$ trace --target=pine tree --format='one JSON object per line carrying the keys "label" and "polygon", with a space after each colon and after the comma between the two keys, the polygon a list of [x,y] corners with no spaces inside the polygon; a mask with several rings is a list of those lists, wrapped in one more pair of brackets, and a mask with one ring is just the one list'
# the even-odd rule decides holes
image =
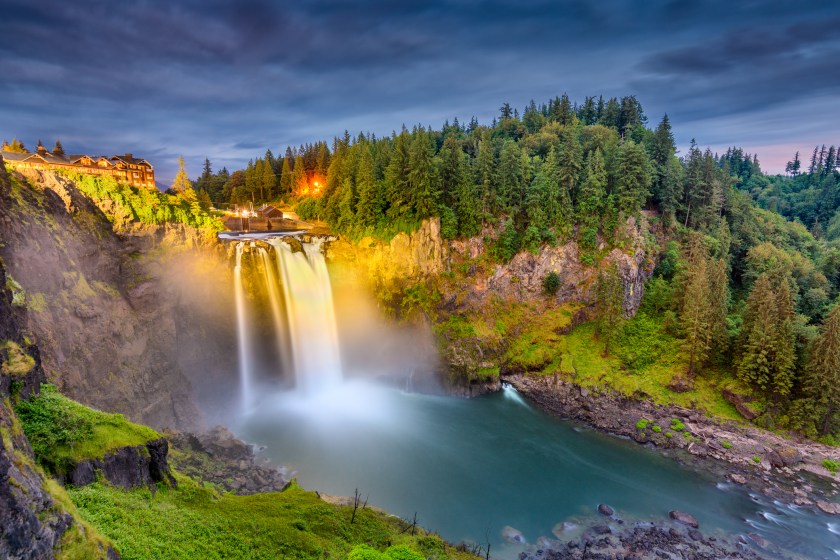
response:
{"label": "pine tree", "polygon": [[583,163],[582,148],[578,139],[575,129],[571,127],[564,127],[559,134],[558,143],[559,148],[557,154],[557,178],[561,191],[560,195],[561,199],[562,215],[565,221],[571,222],[573,218],[572,197],[577,187]]}
{"label": "pine tree", "polygon": [[693,376],[706,360],[710,349],[712,337],[712,327],[708,304],[710,293],[708,267],[706,256],[702,256],[693,263],[689,263],[686,273],[687,277],[682,308],[680,317],[685,334],[685,338],[689,353],[689,359],[688,372],[689,376]]}
{"label": "pine tree", "polygon": [[179,156],[178,161],[179,165],[179,169],[172,184],[171,189],[175,192],[180,194],[185,193],[188,189],[192,191],[192,184],[187,175],[185,168],[185,164],[183,156]]}
{"label": "pine tree", "polygon": [[307,176],[302,156],[298,155],[294,161],[294,167],[292,171],[291,181],[292,183],[292,189],[294,193],[300,193],[302,190],[307,188]]}
{"label": "pine tree", "polygon": [[605,346],[604,355],[609,356],[610,346],[624,319],[624,288],[622,279],[616,262],[611,261],[607,268],[599,272],[595,287],[595,297],[598,316],[596,324],[597,334],[600,339],[604,341]]}
{"label": "pine tree", "polygon": [[258,202],[265,200],[264,171],[265,167],[270,167],[261,159],[256,159],[252,177],[253,191],[257,196],[256,197]]}
{"label": "pine tree", "polygon": [[358,197],[356,208],[356,220],[359,227],[363,229],[375,226],[381,211],[377,194],[377,187],[374,176],[373,159],[368,143],[357,145],[360,152],[356,178],[356,185]]}
{"label": "pine tree", "polygon": [[816,406],[816,423],[821,434],[830,433],[836,426],[836,418],[840,405],[840,304],[835,304],[823,323],[819,336],[814,341],[805,371],[804,388],[809,398]]}
{"label": "pine tree", "polygon": [[385,171],[385,196],[388,206],[387,215],[392,220],[397,220],[407,216],[412,210],[410,203],[408,178],[409,166],[409,146],[410,140],[408,132],[404,129],[394,137],[390,160]]}
{"label": "pine tree", "polygon": [[277,186],[277,178],[275,174],[274,167],[270,150],[266,154],[266,159],[263,168],[262,179],[261,177],[262,185],[262,190],[263,196],[262,200],[269,200],[274,197]]}
{"label": "pine tree", "polygon": [[293,181],[292,172],[289,161],[289,158],[283,158],[280,181],[280,196],[287,196],[293,192]]}
{"label": "pine tree", "polygon": [[520,189],[522,180],[521,177],[522,171],[519,163],[520,153],[520,149],[514,140],[509,139],[504,142],[500,153],[497,179],[499,203],[502,209],[510,213],[521,204],[521,196]]}
{"label": "pine tree", "polygon": [[729,306],[729,280],[726,262],[721,257],[708,263],[708,301],[709,337],[708,346],[713,357],[722,357],[728,348],[727,318]]}
{"label": "pine tree", "polygon": [[476,164],[476,182],[479,186],[481,205],[483,220],[490,216],[491,212],[496,208],[497,204],[495,197],[494,181],[496,173],[495,157],[491,139],[489,133],[485,132],[479,142],[478,154]]}
{"label": "pine tree", "polygon": [[620,148],[617,164],[616,189],[618,210],[626,216],[636,215],[649,197],[650,182],[649,163],[645,152],[642,147],[631,140],[627,140]]}
{"label": "pine tree", "polygon": [[597,235],[601,222],[601,218],[606,207],[607,185],[607,175],[601,150],[597,148],[590,157],[587,163],[585,178],[582,183],[577,199],[576,215],[578,221],[581,225],[581,244],[588,249],[593,249],[597,242]]}
{"label": "pine tree", "polygon": [[440,194],[436,172],[433,162],[433,154],[430,140],[425,131],[421,130],[416,133],[409,149],[409,187],[413,204],[414,215],[421,219],[429,217],[436,213]]}
{"label": "pine tree", "polygon": [[60,141],[56,139],[55,145],[53,151],[52,150],[53,155],[60,156],[64,156],[65,154],[63,147]]}
{"label": "pine tree", "polygon": [[458,221],[460,235],[466,237],[477,235],[481,230],[481,214],[480,203],[476,188],[469,165],[469,157],[462,153],[460,158],[456,188],[456,199],[454,205]]}

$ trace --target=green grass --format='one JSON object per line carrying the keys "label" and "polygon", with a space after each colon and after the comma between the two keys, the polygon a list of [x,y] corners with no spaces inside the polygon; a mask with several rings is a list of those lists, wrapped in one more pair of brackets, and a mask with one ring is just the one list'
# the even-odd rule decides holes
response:
{"label": "green grass", "polygon": [[[360,509],[351,524],[352,507],[332,505],[323,501],[313,492],[306,491],[294,484],[284,492],[246,496],[221,495],[200,486],[189,478],[179,477],[179,488],[162,487],[153,494],[148,489],[124,490],[100,483],[70,490],[69,494],[83,518],[116,544],[124,560],[170,560],[190,558],[213,559],[345,558],[353,551],[356,558],[383,558],[372,553],[386,552],[384,558],[398,559],[431,558],[473,558],[446,545],[437,537],[418,530],[414,537],[404,521],[370,508]],[[362,543],[371,549],[367,555]]]}
{"label": "green grass", "polygon": [[52,385],[42,385],[40,395],[16,404],[16,411],[39,463],[50,472],[64,472],[73,464],[86,459],[103,457],[108,451],[127,446],[137,446],[162,436],[150,428],[130,422],[122,415],[105,413],[84,406],[63,396]]}
{"label": "green grass", "polygon": [[566,337],[560,333],[570,325],[576,311],[581,307],[577,304],[567,304],[562,306],[551,308],[542,313],[529,314],[526,325],[520,334],[511,341],[502,361],[511,369],[521,371],[548,375],[563,371],[563,361],[568,358],[568,349],[565,343]]}
{"label": "green grass", "polygon": [[827,459],[822,460],[822,466],[828,470],[832,475],[836,475],[840,467],[840,462],[835,460]]}

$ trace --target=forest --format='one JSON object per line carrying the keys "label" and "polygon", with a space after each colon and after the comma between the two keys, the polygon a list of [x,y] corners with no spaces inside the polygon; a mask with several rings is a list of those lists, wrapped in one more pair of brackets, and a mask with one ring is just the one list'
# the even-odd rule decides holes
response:
{"label": "forest", "polygon": [[[522,250],[537,253],[542,245],[577,241],[584,264],[597,265],[610,247],[622,247],[622,222],[642,215],[668,232],[654,276],[648,283],[644,307],[682,341],[690,357],[686,375],[689,380],[711,366],[728,368],[732,376],[765,398],[771,413],[763,415],[768,428],[794,429],[835,444],[840,427],[840,249],[840,177],[836,147],[816,147],[806,171],[797,152],[783,176],[763,174],[757,155],[736,147],[718,155],[693,143],[685,154],[678,154],[667,114],[653,127],[635,96],[608,99],[588,97],[579,105],[563,95],[538,106],[533,100],[521,113],[505,103],[491,124],[447,122],[438,130],[415,125],[380,139],[371,134],[345,135],[334,140],[286,149],[284,156],[275,158],[270,150],[240,171],[213,173],[209,160],[194,186],[201,202],[256,203],[281,200],[294,204],[304,219],[324,219],[333,230],[355,239],[370,235],[384,237],[415,229],[424,218],[440,217],[442,235],[449,239],[480,235],[492,224],[500,234],[490,241],[491,258],[503,263]],[[604,266],[597,288],[598,332],[609,341],[624,318],[616,310],[615,272]]]}

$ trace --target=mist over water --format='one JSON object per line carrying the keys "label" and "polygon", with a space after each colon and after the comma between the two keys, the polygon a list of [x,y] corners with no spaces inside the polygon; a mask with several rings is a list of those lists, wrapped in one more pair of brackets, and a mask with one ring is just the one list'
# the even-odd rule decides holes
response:
{"label": "mist over water", "polygon": [[[696,515],[705,534],[757,534],[801,558],[838,558],[837,524],[832,518],[749,494],[742,488],[683,467],[660,453],[544,415],[508,386],[498,394],[470,400],[406,391],[410,377],[418,370],[417,355],[410,352],[412,337],[375,320],[365,299],[348,292],[334,298],[321,246],[306,243],[296,252],[282,240],[268,240],[276,259],[267,259],[267,248],[258,248],[250,262],[255,280],[237,284],[244,300],[263,297],[272,310],[252,314],[249,336],[258,338],[261,347],[248,343],[259,359],[239,363],[256,365],[247,378],[252,399],[233,427],[246,440],[267,446],[264,453],[295,476],[303,487],[335,495],[353,495],[356,488],[374,505],[407,519],[416,515],[420,524],[453,542],[491,543],[494,558],[516,558],[522,547],[503,543],[500,530],[507,525],[519,529],[531,544],[541,536],[555,539],[551,529],[563,521],[592,522],[598,503],[609,503],[625,521],[665,519],[673,508]],[[282,347],[292,355],[290,371],[275,371],[272,379],[271,364],[282,370]],[[277,322],[280,307],[286,311],[287,339]],[[392,380],[401,376],[403,383],[377,383],[383,376]],[[415,332],[414,347],[423,347],[421,334]],[[272,295],[271,280],[282,286]],[[237,245],[237,266],[244,261]]]}

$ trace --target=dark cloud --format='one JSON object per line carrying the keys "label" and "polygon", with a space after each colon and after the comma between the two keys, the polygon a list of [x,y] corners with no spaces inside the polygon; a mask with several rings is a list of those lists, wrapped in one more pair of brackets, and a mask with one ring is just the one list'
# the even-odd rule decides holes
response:
{"label": "dark cloud", "polygon": [[[738,116],[743,126],[732,133],[732,144],[751,138],[743,114],[763,114],[790,103],[808,107],[811,99],[838,93],[838,30],[840,8],[829,2],[790,1],[758,2],[659,0],[542,0],[314,1],[297,3],[254,0],[235,2],[215,0],[112,2],[104,1],[6,0],[0,20],[0,135],[28,139],[59,137],[74,150],[129,151],[154,156],[163,180],[172,178],[178,153],[186,155],[189,171],[196,175],[206,155],[219,166],[238,167],[270,146],[275,151],[349,131],[368,130],[382,136],[404,124],[440,124],[446,118],[490,120],[503,101],[519,106],[567,92],[572,96],[637,94],[653,119],[668,111],[679,135],[699,137],[725,127],[726,115]],[[777,131],[778,143],[790,141],[784,130]],[[829,134],[819,127],[808,134]]]}

